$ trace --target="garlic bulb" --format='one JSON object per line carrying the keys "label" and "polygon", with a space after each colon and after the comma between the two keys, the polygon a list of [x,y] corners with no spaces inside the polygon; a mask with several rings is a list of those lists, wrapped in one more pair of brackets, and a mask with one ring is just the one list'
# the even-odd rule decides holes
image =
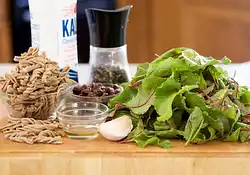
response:
{"label": "garlic bulb", "polygon": [[131,131],[133,127],[132,122],[132,121],[129,116],[124,115],[124,116],[118,118],[105,123],[101,124],[99,128],[99,133],[104,137],[109,140],[116,141],[124,139]]}

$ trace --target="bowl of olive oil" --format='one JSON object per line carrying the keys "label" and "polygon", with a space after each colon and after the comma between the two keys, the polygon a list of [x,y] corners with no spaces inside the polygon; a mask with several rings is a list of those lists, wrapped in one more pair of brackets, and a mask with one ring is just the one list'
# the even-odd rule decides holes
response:
{"label": "bowl of olive oil", "polygon": [[62,104],[57,108],[56,113],[58,119],[62,125],[64,130],[69,138],[76,139],[91,139],[95,138],[99,135],[98,130],[100,125],[106,121],[108,114],[109,108],[105,105],[100,103],[92,102],[70,102]]}

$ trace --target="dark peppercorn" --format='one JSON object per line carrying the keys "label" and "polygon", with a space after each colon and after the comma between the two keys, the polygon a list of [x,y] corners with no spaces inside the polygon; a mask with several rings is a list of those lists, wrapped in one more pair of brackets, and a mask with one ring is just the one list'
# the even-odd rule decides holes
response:
{"label": "dark peppercorn", "polygon": [[123,69],[118,66],[105,65],[102,65],[94,67],[93,66],[91,74],[92,82],[102,83],[119,84],[130,81],[129,80],[129,78],[127,72]]}

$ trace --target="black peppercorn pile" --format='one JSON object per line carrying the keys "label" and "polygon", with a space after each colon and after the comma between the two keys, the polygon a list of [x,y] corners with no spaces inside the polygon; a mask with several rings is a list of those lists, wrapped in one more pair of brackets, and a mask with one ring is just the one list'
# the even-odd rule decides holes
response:
{"label": "black peppercorn pile", "polygon": [[118,94],[121,92],[121,88],[116,84],[109,84],[93,83],[89,85],[87,85],[85,84],[81,86],[77,86],[73,88],[73,94],[76,95],[92,97],[100,97],[113,95]]}
{"label": "black peppercorn pile", "polygon": [[129,80],[129,78],[127,74],[126,70],[123,69],[118,66],[105,65],[101,65],[99,66],[93,67],[92,70],[91,74],[92,82],[101,83],[106,83],[119,84],[130,81]]}

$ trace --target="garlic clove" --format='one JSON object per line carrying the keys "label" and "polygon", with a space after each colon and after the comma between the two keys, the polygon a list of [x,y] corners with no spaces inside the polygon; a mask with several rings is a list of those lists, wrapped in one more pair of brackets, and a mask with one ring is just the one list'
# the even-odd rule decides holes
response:
{"label": "garlic clove", "polygon": [[99,128],[99,133],[104,137],[109,140],[116,141],[118,141],[124,139],[131,131],[133,127],[132,121],[129,116],[124,115],[124,116],[118,118],[107,122],[106,123],[102,123]]}

